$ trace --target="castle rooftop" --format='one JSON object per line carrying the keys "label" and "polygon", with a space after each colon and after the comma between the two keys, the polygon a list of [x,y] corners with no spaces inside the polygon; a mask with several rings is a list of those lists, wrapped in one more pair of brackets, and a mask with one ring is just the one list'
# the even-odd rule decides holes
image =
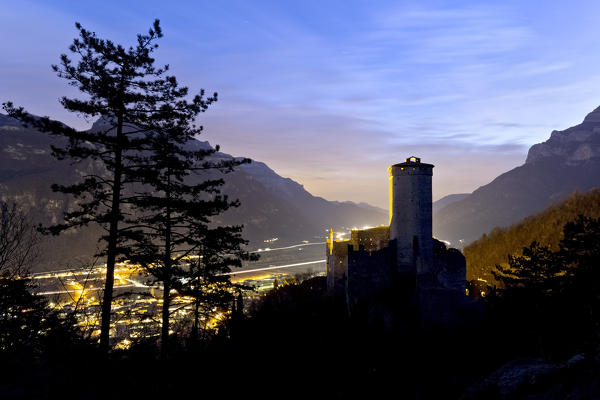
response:
{"label": "castle rooftop", "polygon": [[412,156],[405,159],[405,162],[392,165],[391,167],[429,167],[433,168],[434,166],[433,164],[421,163],[421,159],[418,157]]}

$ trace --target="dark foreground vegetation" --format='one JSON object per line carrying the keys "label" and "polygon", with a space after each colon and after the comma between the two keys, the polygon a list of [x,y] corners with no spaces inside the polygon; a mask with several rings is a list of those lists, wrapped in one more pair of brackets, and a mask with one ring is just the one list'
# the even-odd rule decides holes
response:
{"label": "dark foreground vegetation", "polygon": [[486,297],[471,300],[465,307],[462,321],[452,328],[427,331],[421,328],[418,320],[408,319],[395,331],[376,330],[361,319],[347,317],[343,300],[326,296],[324,277],[291,279],[250,305],[242,313],[239,300],[228,318],[216,330],[204,332],[194,340],[189,336],[172,336],[169,357],[161,359],[156,339],[141,341],[128,350],[112,351],[107,357],[98,351],[97,344],[81,338],[68,320],[46,311],[44,302],[26,291],[27,281],[3,278],[3,293],[13,293],[2,297],[2,352],[0,392],[3,398],[53,398],[67,395],[71,398],[170,398],[186,394],[191,398],[218,397],[348,398],[361,397],[378,398],[394,394],[401,398],[597,398],[600,394],[599,338],[600,310],[600,220],[580,217],[564,227],[564,238],[555,252],[535,243],[523,250],[523,256],[510,257],[510,268],[498,268],[495,273],[503,288],[486,287]]}

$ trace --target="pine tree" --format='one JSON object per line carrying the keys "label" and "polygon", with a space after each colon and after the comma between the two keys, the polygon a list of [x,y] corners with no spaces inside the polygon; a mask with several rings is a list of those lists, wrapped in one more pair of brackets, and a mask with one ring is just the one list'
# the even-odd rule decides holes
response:
{"label": "pine tree", "polygon": [[255,253],[247,253],[242,246],[245,242],[240,235],[240,227],[230,226],[228,227],[212,227],[206,232],[197,252],[198,256],[196,260],[190,264],[186,279],[186,284],[180,288],[181,293],[194,299],[193,324],[191,334],[191,340],[194,344],[199,338],[200,322],[201,316],[207,321],[215,314],[215,310],[225,312],[229,304],[234,304],[234,291],[241,295],[241,290],[250,289],[243,285],[232,283],[230,279],[229,274],[233,268],[241,266],[242,260],[257,260],[259,256]]}
{"label": "pine tree", "polygon": [[505,267],[500,265],[496,265],[496,269],[491,273],[497,281],[501,282],[506,290],[518,290],[527,293],[534,298],[538,299],[548,295],[555,294],[563,284],[563,278],[566,271],[563,263],[559,256],[547,246],[542,246],[536,242],[532,242],[530,246],[523,248],[523,255],[508,255],[509,266]]}
{"label": "pine tree", "polygon": [[155,67],[152,55],[158,46],[155,42],[163,35],[158,20],[156,20],[146,35],[137,35],[137,44],[127,48],[104,39],[76,24],[79,35],[69,48],[77,62],[63,54],[59,65],[53,65],[54,72],[85,94],[85,98],[81,99],[63,97],[60,101],[65,109],[88,118],[104,117],[104,124],[97,130],[80,131],[51,120],[47,117],[37,118],[8,102],[3,105],[10,115],[43,131],[69,139],[65,148],[53,147],[53,155],[59,159],[68,159],[75,163],[84,161],[100,163],[102,172],[85,175],[81,181],[71,185],[53,185],[53,190],[72,195],[77,199],[78,208],[66,213],[64,223],[50,227],[48,231],[57,235],[65,230],[91,223],[99,223],[107,232],[101,239],[105,242],[106,274],[101,319],[100,347],[106,353],[109,348],[109,339],[111,308],[113,293],[115,264],[123,253],[125,240],[129,240],[129,229],[125,221],[135,198],[125,190],[148,180],[148,155],[152,153],[152,133],[174,124],[173,110],[180,106],[187,109],[181,116],[200,112],[216,99],[216,94],[205,100],[203,90],[189,102],[182,99],[188,95],[186,88],[179,88],[174,77],[165,75],[169,66]]}
{"label": "pine tree", "polygon": [[[162,106],[162,122],[156,129],[151,140],[152,148],[148,156],[150,167],[142,180],[144,185],[138,190],[131,204],[136,211],[126,234],[129,240],[127,258],[140,265],[163,286],[162,304],[161,357],[166,358],[168,352],[170,307],[174,295],[184,294],[195,298],[194,330],[197,334],[199,307],[210,300],[212,308],[216,297],[227,298],[230,285],[228,276],[222,274],[230,271],[231,266],[241,266],[241,259],[250,257],[241,247],[247,243],[241,236],[241,226],[217,227],[211,225],[211,218],[239,204],[238,200],[231,201],[225,196],[220,194],[219,188],[224,182],[218,175],[232,171],[234,167],[250,160],[242,159],[220,159],[212,155],[219,149],[194,149],[190,142],[202,128],[192,125],[198,113],[206,108],[199,109],[180,98],[187,90],[180,87],[180,94],[172,96],[172,102]],[[171,79],[169,91],[174,92],[178,83]],[[205,293],[211,293],[210,299]]]}
{"label": "pine tree", "polygon": [[575,220],[565,224],[563,239],[561,240],[559,253],[569,272],[566,276],[568,280],[568,289],[565,294],[565,299],[572,307],[572,314],[576,315],[580,325],[578,330],[583,336],[586,356],[594,358],[598,344],[600,331],[600,218],[592,218],[580,215]]}
{"label": "pine tree", "polygon": [[497,266],[492,274],[504,287],[492,291],[493,295],[489,297],[494,306],[510,315],[510,323],[519,329],[524,343],[531,338],[535,338],[538,347],[542,354],[552,353],[563,354],[584,348],[586,356],[591,357],[595,355],[600,329],[600,241],[600,220],[580,215],[575,220],[565,224],[558,251],[552,251],[549,246],[542,246],[535,242],[524,249],[521,256],[509,256],[509,267]]}

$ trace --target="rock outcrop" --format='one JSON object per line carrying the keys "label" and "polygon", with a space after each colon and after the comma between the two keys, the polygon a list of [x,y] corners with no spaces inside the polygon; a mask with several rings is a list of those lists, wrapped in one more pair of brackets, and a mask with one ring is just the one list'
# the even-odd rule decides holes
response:
{"label": "rock outcrop", "polygon": [[529,150],[528,155],[526,160],[526,164],[535,163],[550,158],[556,158],[561,159],[566,165],[576,165],[584,161],[594,158],[600,157],[600,106],[587,115],[582,123],[563,131],[553,131],[549,139],[545,142],[533,145]]}
{"label": "rock outcrop", "polygon": [[546,142],[532,146],[525,164],[501,175],[488,184],[479,188],[465,198],[445,206],[434,214],[434,235],[439,239],[448,241],[454,246],[461,248],[497,227],[506,227],[528,216],[541,211],[551,205],[564,199],[576,191],[585,192],[600,185],[600,107],[585,118],[581,124],[562,131],[554,131]]}

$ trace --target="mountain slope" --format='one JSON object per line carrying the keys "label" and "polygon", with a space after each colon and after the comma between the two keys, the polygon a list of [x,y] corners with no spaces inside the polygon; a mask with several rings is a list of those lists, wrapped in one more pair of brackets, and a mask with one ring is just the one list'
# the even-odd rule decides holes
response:
{"label": "mountain slope", "polygon": [[453,194],[447,195],[436,201],[432,205],[432,211],[434,215],[440,210],[449,205],[455,203],[464,199],[470,195],[470,193],[460,193],[458,194]]}
{"label": "mountain slope", "polygon": [[461,247],[471,242],[495,227],[506,227],[565,198],[577,190],[584,192],[600,185],[600,106],[587,116],[581,124],[562,131],[553,131],[550,138],[545,142],[531,147],[525,164],[501,175],[488,184],[479,188],[466,198],[448,205],[437,212],[434,218],[434,234],[439,238],[450,241],[453,245]]}
{"label": "mountain slope", "polygon": [[[241,207],[231,209],[214,220],[218,223],[245,225],[244,234],[254,248],[263,246],[266,239],[278,238],[280,243],[288,243],[303,240],[322,240],[328,228],[340,229],[345,226],[379,225],[387,222],[387,213],[382,210],[349,203],[332,202],[313,196],[298,183],[278,175],[265,164],[260,162],[253,162],[239,168],[234,172],[222,176],[225,181],[223,192],[241,201]],[[24,128],[16,121],[0,113],[0,199],[17,201],[36,223],[47,225],[60,221],[65,210],[74,207],[73,200],[59,193],[53,193],[50,189],[51,183],[68,183],[78,181],[81,175],[91,171],[101,172],[101,165],[86,161],[72,165],[67,161],[58,162],[50,155],[50,144],[61,144],[59,139],[33,129]],[[57,264],[77,264],[82,257],[88,257],[94,252],[100,232],[99,228],[91,226],[68,233],[57,238],[46,238],[42,269]],[[187,145],[194,147],[208,147],[208,143],[195,140]],[[213,157],[232,158],[226,153],[216,153]],[[201,180],[209,176],[198,176],[190,179]]]}
{"label": "mountain slope", "polygon": [[467,261],[467,280],[480,278],[492,282],[493,278],[490,272],[496,264],[506,264],[508,260],[508,254],[521,255],[523,247],[527,247],[534,241],[549,246],[554,250],[558,250],[558,245],[562,237],[563,227],[567,222],[575,220],[578,215],[583,215],[593,218],[600,218],[600,189],[594,189],[584,194],[578,193],[574,194],[561,203],[554,205],[539,213],[528,217],[516,224],[504,229],[497,228],[464,248],[463,252]]}

